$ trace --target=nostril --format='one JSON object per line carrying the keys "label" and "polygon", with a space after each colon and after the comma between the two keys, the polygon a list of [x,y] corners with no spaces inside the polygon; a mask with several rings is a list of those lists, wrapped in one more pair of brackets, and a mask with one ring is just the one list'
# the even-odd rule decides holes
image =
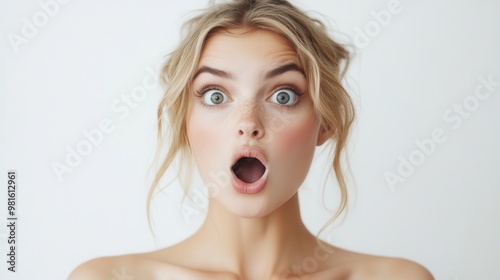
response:
{"label": "nostril", "polygon": [[254,122],[243,122],[238,125],[236,133],[239,137],[262,138],[264,134],[263,128],[260,123]]}
{"label": "nostril", "polygon": [[238,135],[241,136],[242,136],[246,134],[252,137],[260,137],[262,133],[262,132],[257,129],[258,130],[254,130],[250,133],[251,129],[250,131],[247,131],[243,129],[239,129],[238,131]]}

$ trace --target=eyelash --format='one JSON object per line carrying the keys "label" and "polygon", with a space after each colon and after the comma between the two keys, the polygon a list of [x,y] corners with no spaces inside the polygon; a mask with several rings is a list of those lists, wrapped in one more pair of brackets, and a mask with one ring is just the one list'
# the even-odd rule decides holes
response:
{"label": "eyelash", "polygon": [[[205,103],[204,103],[202,98],[205,93],[210,90],[218,90],[224,92],[226,92],[225,91],[218,87],[214,85],[207,85],[209,86],[205,86],[200,89],[195,91],[195,96],[200,97],[199,100],[202,106],[211,109],[216,107],[216,105],[209,105]],[[304,92],[294,85],[290,84],[285,84],[273,91],[273,94],[281,90],[291,90],[298,96],[296,97],[300,99],[300,96],[302,96]],[[299,100],[297,100],[298,101],[291,105],[278,105],[281,107],[287,109],[291,109],[295,107],[299,104],[300,100]]]}
{"label": "eyelash", "polygon": [[302,91],[297,87],[293,85],[289,84],[288,85],[284,85],[273,91],[273,94],[281,90],[290,90],[294,92],[297,96],[297,100],[298,99],[294,104],[288,105],[278,105],[281,107],[287,109],[292,109],[298,105],[299,105],[300,101],[300,97],[302,96],[304,92]]}
{"label": "eyelash", "polygon": [[203,102],[203,98],[202,98],[207,91],[212,90],[218,90],[222,92],[226,92],[225,91],[218,87],[214,85],[208,85],[196,91],[195,92],[195,96],[199,97],[199,101],[202,106],[206,108],[212,109],[216,107],[216,105],[209,105]]}
{"label": "eyelash", "polygon": [[212,85],[208,85],[210,86],[206,86],[194,92],[197,97],[202,97],[207,91],[212,90],[218,90],[222,91],[219,87]]}

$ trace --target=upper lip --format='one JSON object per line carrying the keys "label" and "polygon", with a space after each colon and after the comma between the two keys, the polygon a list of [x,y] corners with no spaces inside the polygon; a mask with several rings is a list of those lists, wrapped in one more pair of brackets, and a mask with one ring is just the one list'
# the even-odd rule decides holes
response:
{"label": "upper lip", "polygon": [[235,153],[232,159],[231,170],[233,167],[240,159],[245,157],[254,158],[258,159],[264,166],[267,170],[267,161],[265,156],[263,152],[258,148],[254,146],[242,146],[238,148],[237,148]]}

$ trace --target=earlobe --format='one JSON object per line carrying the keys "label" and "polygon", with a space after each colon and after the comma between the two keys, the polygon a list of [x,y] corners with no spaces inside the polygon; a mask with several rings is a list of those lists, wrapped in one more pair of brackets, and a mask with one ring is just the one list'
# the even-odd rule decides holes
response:
{"label": "earlobe", "polygon": [[333,129],[328,129],[323,126],[321,126],[320,129],[319,134],[318,132],[317,146],[321,146],[322,145],[333,135],[334,131]]}

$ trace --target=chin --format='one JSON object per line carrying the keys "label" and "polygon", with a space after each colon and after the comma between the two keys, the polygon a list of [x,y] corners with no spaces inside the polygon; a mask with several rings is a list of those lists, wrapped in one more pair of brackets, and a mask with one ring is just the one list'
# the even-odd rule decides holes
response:
{"label": "chin", "polygon": [[230,188],[229,190],[215,199],[230,213],[238,217],[247,218],[258,218],[266,216],[273,212],[275,209],[272,208],[270,204],[269,197],[265,195],[268,193],[264,191],[256,195],[247,195],[241,194],[237,192]]}
{"label": "chin", "polygon": [[289,200],[294,195],[292,194],[284,196],[282,191],[279,196],[266,189],[258,194],[249,195],[241,194],[231,189],[230,189],[218,198],[216,198],[221,205],[229,212],[238,217],[245,218],[261,218],[267,216],[275,211]]}

